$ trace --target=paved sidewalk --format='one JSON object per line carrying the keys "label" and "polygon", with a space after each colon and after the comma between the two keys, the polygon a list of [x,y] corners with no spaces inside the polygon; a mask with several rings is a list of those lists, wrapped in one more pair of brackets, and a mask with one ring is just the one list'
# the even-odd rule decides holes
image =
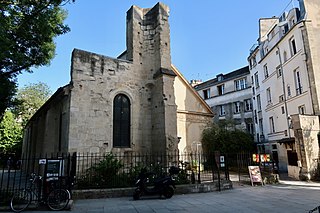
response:
{"label": "paved sidewalk", "polygon": [[[162,213],[173,212],[215,212],[220,213],[227,212],[243,212],[250,213],[259,212],[263,213],[268,212],[275,212],[306,213],[310,210],[320,205],[320,183],[310,183],[298,181],[281,181],[281,184],[276,185],[256,186],[253,187],[248,185],[242,186],[235,183],[234,189],[220,192],[200,193],[196,194],[176,195],[167,200],[156,197],[149,198],[143,196],[141,200],[135,201],[130,197],[83,200],[75,200],[72,212],[96,213],[105,212],[116,212],[121,213],[130,212],[137,212],[141,213],[154,212]],[[38,212],[51,212],[49,211],[35,211]]]}

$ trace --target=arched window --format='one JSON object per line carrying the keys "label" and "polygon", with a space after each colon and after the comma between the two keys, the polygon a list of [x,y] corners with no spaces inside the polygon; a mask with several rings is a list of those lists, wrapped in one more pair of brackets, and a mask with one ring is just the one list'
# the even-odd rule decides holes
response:
{"label": "arched window", "polygon": [[130,147],[130,101],[129,99],[126,95],[120,94],[114,98],[113,115],[113,147],[117,147],[121,148]]}

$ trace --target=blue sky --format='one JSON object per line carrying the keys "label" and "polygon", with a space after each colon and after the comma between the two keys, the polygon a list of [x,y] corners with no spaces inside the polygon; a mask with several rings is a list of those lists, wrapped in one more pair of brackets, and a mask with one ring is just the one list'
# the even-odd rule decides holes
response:
{"label": "blue sky", "polygon": [[[247,65],[247,58],[251,47],[256,41],[258,37],[258,24],[259,18],[266,18],[279,15],[288,7],[297,6],[296,1],[286,0],[225,0],[221,1],[213,0],[163,0],[161,1],[170,7],[170,14],[169,21],[171,33],[171,52],[172,62],[188,80],[195,79],[207,80],[213,78],[220,73],[227,73]],[[154,0],[76,0],[76,2],[65,6],[68,12],[68,17],[65,22],[70,26],[71,32],[56,38],[56,55],[49,66],[35,69],[33,73],[24,73],[18,77],[19,88],[30,83],[45,82],[54,93],[58,88],[70,83],[70,66],[72,49],[76,48],[112,57],[116,57],[126,49],[126,12],[133,4],[143,8],[153,7],[158,1]]]}

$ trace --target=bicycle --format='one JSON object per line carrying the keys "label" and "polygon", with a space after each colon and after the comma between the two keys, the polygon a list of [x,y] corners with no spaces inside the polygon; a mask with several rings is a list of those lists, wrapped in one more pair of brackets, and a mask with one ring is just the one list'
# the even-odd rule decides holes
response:
{"label": "bicycle", "polygon": [[47,195],[42,190],[43,180],[41,176],[33,174],[31,174],[31,180],[30,178],[31,183],[29,187],[25,189],[22,189],[14,193],[13,197],[11,198],[10,207],[12,211],[16,212],[20,212],[24,210],[29,206],[32,201],[34,201],[37,207],[40,204],[46,204],[51,210],[58,211],[64,209],[68,204],[71,198],[71,194],[70,194],[69,190],[60,187],[56,188],[53,182],[50,189]]}

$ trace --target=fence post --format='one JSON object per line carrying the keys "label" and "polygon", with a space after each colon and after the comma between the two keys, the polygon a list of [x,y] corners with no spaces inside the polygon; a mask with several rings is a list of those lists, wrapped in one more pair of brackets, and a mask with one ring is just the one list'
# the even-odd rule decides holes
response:
{"label": "fence post", "polygon": [[218,190],[221,191],[221,185],[220,180],[221,182],[220,177],[220,168],[218,165]]}
{"label": "fence post", "polygon": [[200,176],[201,163],[200,160],[200,153],[196,153],[198,154],[198,184],[200,184],[201,183]]}
{"label": "fence post", "polygon": [[210,157],[212,172],[212,179],[213,183],[215,179],[214,172],[214,167],[215,169],[214,164],[214,156],[212,152],[210,152]]}
{"label": "fence post", "polygon": [[225,172],[225,180],[230,180],[229,174],[228,163],[228,154],[225,154],[225,160],[224,158],[225,162],[225,168],[224,166]]}
{"label": "fence post", "polygon": [[240,164],[240,159],[239,158],[241,157],[241,153],[239,157],[239,153],[237,153],[237,161],[238,169],[238,173],[239,183],[241,180],[241,174],[240,169],[241,171]]}

